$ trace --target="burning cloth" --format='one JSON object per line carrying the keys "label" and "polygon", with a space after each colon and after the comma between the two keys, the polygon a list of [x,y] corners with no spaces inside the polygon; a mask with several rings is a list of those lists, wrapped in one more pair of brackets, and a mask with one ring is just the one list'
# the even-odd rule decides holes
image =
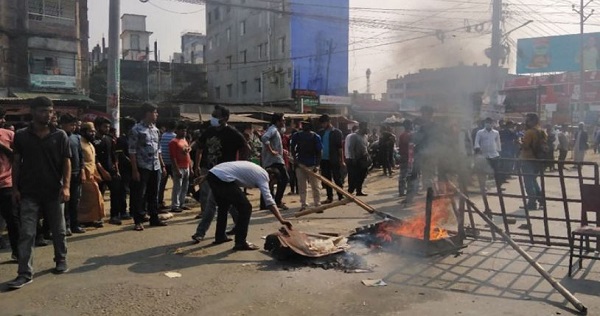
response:
{"label": "burning cloth", "polygon": [[343,252],[349,248],[346,237],[333,237],[322,235],[304,233],[296,230],[290,230],[286,227],[282,227],[278,232],[267,236],[264,249],[272,253],[277,252],[281,253],[282,249],[289,250],[295,253],[302,256],[314,258],[322,257],[338,253]]}

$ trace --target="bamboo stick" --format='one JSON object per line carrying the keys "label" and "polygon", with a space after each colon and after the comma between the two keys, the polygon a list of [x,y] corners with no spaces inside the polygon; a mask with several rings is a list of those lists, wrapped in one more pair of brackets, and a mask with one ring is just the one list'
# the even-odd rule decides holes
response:
{"label": "bamboo stick", "polygon": [[458,194],[462,196],[466,203],[470,205],[473,210],[488,224],[490,228],[494,230],[515,250],[545,279],[566,299],[580,312],[583,314],[587,314],[587,309],[569,290],[564,287],[555,279],[537,262],[524,250],[517,244],[513,241],[511,237],[507,234],[499,227],[487,216],[480,210],[477,207],[474,203],[453,184],[451,184],[457,192]]}
{"label": "bamboo stick", "polygon": [[305,166],[298,164],[297,167],[305,171],[311,176],[315,177],[324,183],[329,186],[337,192],[343,195],[370,213],[374,213],[375,209],[369,205],[354,196],[348,192],[344,190],[331,181],[327,179],[321,175],[314,172]]}
{"label": "bamboo stick", "polygon": [[343,205],[347,204],[352,201],[346,197],[344,199],[327,204],[322,205],[296,213],[295,216],[296,218],[307,215],[315,213],[324,211],[325,210],[330,209],[334,207]]}

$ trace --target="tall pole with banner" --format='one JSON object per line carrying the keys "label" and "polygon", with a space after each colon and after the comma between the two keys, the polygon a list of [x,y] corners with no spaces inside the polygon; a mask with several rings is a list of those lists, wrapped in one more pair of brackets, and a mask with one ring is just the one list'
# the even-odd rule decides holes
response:
{"label": "tall pole with banner", "polygon": [[107,81],[107,113],[111,116],[112,125],[116,130],[117,135],[120,135],[120,126],[119,122],[120,116],[120,61],[119,46],[120,20],[120,0],[110,0],[109,9],[109,39],[108,58]]}
{"label": "tall pole with banner", "polygon": [[585,14],[584,9],[593,1],[591,0],[584,4],[584,0],[580,0],[580,5],[578,10],[574,4],[572,10],[579,14],[580,20],[580,34],[579,43],[580,47],[579,62],[580,66],[579,83],[578,110],[577,112],[579,121],[584,121],[585,117],[585,109],[584,105],[585,97],[585,64],[584,60],[585,56],[584,52],[585,46],[584,31],[584,27],[585,23],[594,12],[593,8],[589,14]]}

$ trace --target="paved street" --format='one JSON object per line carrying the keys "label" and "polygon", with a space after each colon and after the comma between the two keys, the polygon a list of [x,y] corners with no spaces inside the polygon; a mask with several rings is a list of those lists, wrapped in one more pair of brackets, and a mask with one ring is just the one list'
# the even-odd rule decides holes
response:
{"label": "paved street", "polygon": [[[212,238],[193,246],[190,239],[197,222],[195,209],[171,219],[168,227],[151,228],[141,232],[133,231],[130,222],[123,226],[110,226],[68,238],[70,273],[57,276],[49,272],[53,267],[51,246],[35,249],[35,282],[17,291],[6,291],[5,283],[15,277],[16,264],[0,263],[0,315],[189,315],[431,315],[441,313],[445,315],[568,315],[574,313],[570,305],[509,246],[504,244],[467,240],[467,246],[459,256],[424,258],[373,251],[364,257],[374,268],[374,273],[350,274],[277,262],[263,252],[230,252],[231,244],[211,246]],[[588,260],[584,261],[584,268],[571,279],[567,277],[568,249],[523,246],[525,249],[589,308],[589,315],[600,315],[600,264]],[[349,205],[293,220],[295,229],[312,232],[334,232],[346,234],[353,228],[379,220],[354,205]],[[396,180],[380,176],[380,170],[369,176],[366,200],[377,209],[401,216],[410,215],[400,209],[396,195]],[[249,240],[262,246],[262,237],[277,230],[279,226],[267,211],[255,211],[251,222]],[[384,279],[388,285],[384,287],[367,287],[361,284],[361,279]],[[289,218],[298,207],[297,196],[285,196],[292,209],[283,214]],[[8,260],[10,253],[4,250],[0,253],[0,262]],[[182,278],[168,278],[165,272],[179,272]],[[258,190],[251,190],[253,201],[257,205]]]}

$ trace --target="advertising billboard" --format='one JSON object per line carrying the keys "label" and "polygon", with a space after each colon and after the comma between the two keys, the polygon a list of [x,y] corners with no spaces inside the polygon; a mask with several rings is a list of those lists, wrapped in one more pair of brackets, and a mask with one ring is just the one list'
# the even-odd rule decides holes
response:
{"label": "advertising billboard", "polygon": [[53,75],[35,74],[30,74],[30,84],[32,88],[47,88],[70,89],[76,89],[76,76]]}
{"label": "advertising billboard", "polygon": [[[519,39],[517,45],[517,73],[521,74],[578,71],[580,70],[580,34],[568,35],[546,37]],[[584,38],[583,63],[585,70],[594,71],[600,69],[600,33],[585,33]]]}
{"label": "advertising billboard", "polygon": [[293,66],[293,89],[302,89],[318,91],[318,95],[348,96],[348,62],[349,28],[349,0],[295,0],[289,4],[292,12],[291,19],[291,55]]}

